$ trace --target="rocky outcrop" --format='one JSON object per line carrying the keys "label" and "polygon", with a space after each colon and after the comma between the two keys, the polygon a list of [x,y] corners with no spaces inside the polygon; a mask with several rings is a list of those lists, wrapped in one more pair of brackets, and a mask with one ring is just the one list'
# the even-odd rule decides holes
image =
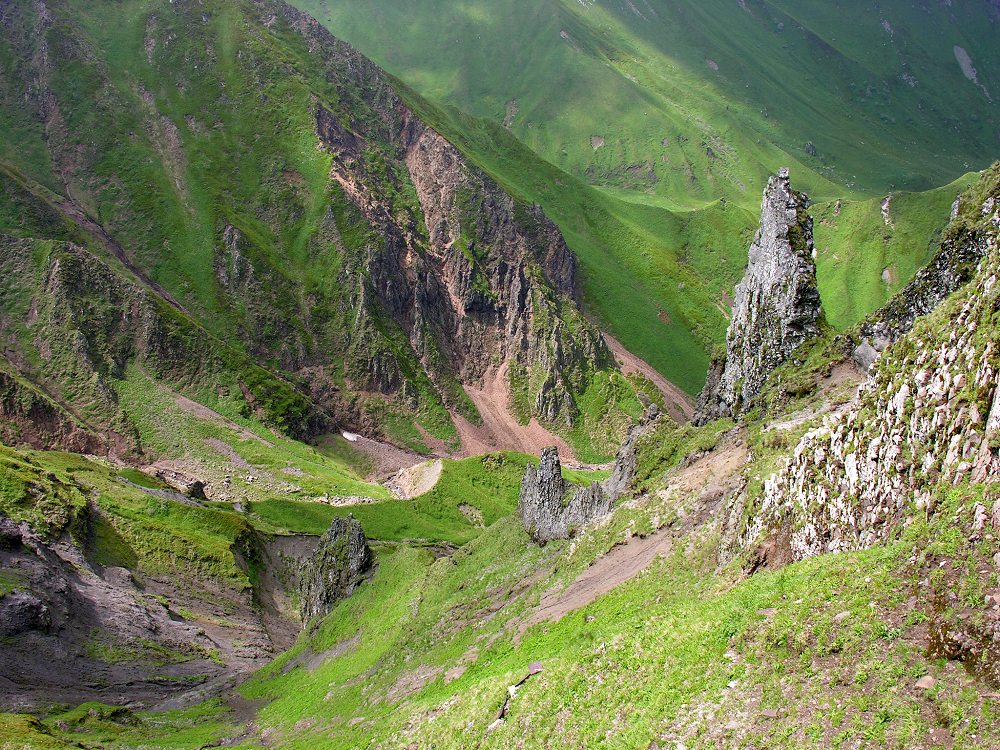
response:
{"label": "rocky outcrop", "polygon": [[[577,263],[555,224],[539,208],[514,198],[408,107],[381,70],[306,15],[281,4],[273,5],[324,59],[330,74],[352,93],[350,105],[316,105],[316,134],[322,147],[333,156],[331,176],[372,231],[371,240],[348,256],[340,282],[350,295],[351,324],[347,332],[347,379],[354,388],[411,401],[428,395],[413,388],[413,363],[426,373],[444,404],[453,409],[468,408],[459,384],[476,382],[505,366],[519,388],[532,387],[521,401],[542,421],[571,424],[577,415],[575,396],[585,388],[594,370],[615,367],[615,360],[597,329],[582,317],[576,301]],[[401,333],[407,347],[390,346],[386,338],[387,322]]]}
{"label": "rocky outcrop", "polygon": [[299,600],[300,614],[304,625],[314,618],[327,615],[338,601],[350,595],[361,581],[373,571],[374,559],[361,525],[353,516],[334,518],[330,526],[321,538],[313,557],[307,563],[299,580]]}
{"label": "rocky outcrop", "polygon": [[[0,370],[0,441],[8,445],[25,444],[37,449],[53,448],[88,454],[105,454],[110,450],[107,439],[90,431],[63,407],[21,378]],[[0,354],[0,362],[4,361]]]}
{"label": "rocky outcrop", "polygon": [[554,446],[543,451],[539,466],[528,465],[522,481],[517,512],[525,528],[535,541],[542,544],[552,540],[570,538],[579,530],[610,512],[616,500],[628,491],[637,473],[639,441],[655,428],[660,415],[659,406],[650,403],[640,422],[630,427],[626,437],[615,458],[611,476],[602,482],[595,482],[585,487],[574,486],[563,479],[558,451]]}
{"label": "rocky outcrop", "polygon": [[[911,282],[883,307],[871,315],[860,325],[858,335],[860,341],[853,353],[854,360],[864,370],[868,370],[881,352],[911,329],[918,318],[931,312],[952,293],[972,279],[980,262],[990,247],[990,233],[986,227],[978,224],[978,220],[989,218],[1000,198],[1000,170],[994,166],[985,177],[965,195],[956,199],[952,211],[952,221],[939,248],[928,265],[919,270]],[[971,227],[964,211],[973,214]],[[962,205],[975,201],[973,206]]]}
{"label": "rocky outcrop", "polygon": [[812,220],[806,210],[809,204],[807,196],[792,189],[787,168],[770,178],[763,194],[760,227],[750,248],[746,275],[737,287],[732,319],[727,334],[727,348],[725,360],[714,362],[696,411],[695,424],[703,424],[717,418],[737,415],[751,405],[770,374],[787,359],[801,344],[819,332],[820,301],[813,258],[813,239]]}
{"label": "rocky outcrop", "polygon": [[30,592],[16,591],[0,598],[0,636],[7,637],[16,636],[29,631],[47,631],[51,625],[51,618],[48,608],[42,600]]}
{"label": "rocky outcrop", "polygon": [[[741,544],[746,549],[780,538],[790,559],[869,547],[893,534],[901,521],[915,512],[933,513],[938,489],[964,483],[996,483],[1000,477],[1000,336],[995,314],[1000,307],[1000,208],[987,201],[977,233],[985,245],[985,254],[972,281],[885,352],[875,365],[855,407],[829,417],[802,438],[787,465],[765,483],[760,511],[751,521]],[[964,520],[971,535],[981,534],[989,523],[1000,533],[1000,500],[968,508]]]}
{"label": "rocky outcrop", "polygon": [[[0,569],[4,574],[4,586],[0,591],[0,676],[0,706],[6,711],[27,711],[54,704],[74,704],[94,700],[147,705],[184,691],[201,682],[259,668],[272,652],[262,632],[248,592],[240,592],[214,581],[207,590],[196,579],[162,581],[143,576],[141,588],[129,570],[94,564],[84,541],[88,522],[72,525],[73,534],[47,529],[44,534],[24,522],[17,523],[0,513]],[[175,610],[193,607],[195,611],[210,613],[226,624],[207,636],[197,622],[186,621]],[[185,654],[175,661],[170,654]]]}
{"label": "rocky outcrop", "polygon": [[526,469],[520,491],[517,513],[525,528],[534,541],[542,545],[552,540],[569,538],[586,525],[610,512],[612,501],[600,484],[595,482],[586,487],[575,487],[563,479],[558,451],[555,447],[544,450],[538,468],[530,464]]}
{"label": "rocky outcrop", "polygon": [[0,272],[10,280],[0,292],[7,318],[0,326],[0,345],[6,350],[0,370],[0,437],[7,443],[133,457],[142,451],[138,431],[119,405],[115,383],[133,366],[179,389],[197,382],[210,382],[244,394],[248,412],[253,410],[265,421],[296,437],[305,438],[332,429],[332,418],[298,390],[219,341],[189,317],[168,304],[152,290],[114,268],[85,247],[70,242],[48,242],[0,235]]}
{"label": "rocky outcrop", "polygon": [[630,427],[624,442],[616,455],[611,476],[602,483],[603,490],[613,501],[626,492],[636,475],[638,456],[638,445],[641,438],[653,430],[660,415],[659,407],[655,403],[648,406],[640,422]]}

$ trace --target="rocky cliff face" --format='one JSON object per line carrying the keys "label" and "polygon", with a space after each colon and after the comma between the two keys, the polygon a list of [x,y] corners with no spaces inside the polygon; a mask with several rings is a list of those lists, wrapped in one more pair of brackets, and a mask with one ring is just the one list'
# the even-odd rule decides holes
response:
{"label": "rocky cliff face", "polygon": [[558,539],[566,539],[588,524],[610,512],[613,502],[598,482],[578,489],[564,480],[561,474],[561,465],[557,449],[549,448],[542,452],[539,468],[528,465],[523,479],[518,504],[517,513],[529,535],[539,544]]}
{"label": "rocky cliff face", "polygon": [[136,427],[119,406],[115,383],[133,366],[178,388],[192,382],[211,383],[245,395],[248,410],[257,410],[262,418],[296,436],[307,437],[331,428],[332,419],[293,387],[256,366],[247,357],[223,345],[191,319],[137,280],[118,272],[88,249],[72,243],[19,239],[0,235],[0,271],[8,277],[0,296],[6,316],[0,334],[7,374],[0,368],[0,435],[5,442],[29,444],[37,448],[57,448],[128,457],[143,451]]}
{"label": "rocky cliff face", "polygon": [[699,401],[695,422],[701,424],[721,417],[737,415],[752,403],[769,375],[790,356],[801,343],[819,332],[820,302],[815,273],[812,220],[807,211],[808,197],[791,189],[788,169],[769,179],[763,195],[760,227],[750,248],[746,275],[737,287],[732,319],[727,335],[726,359],[714,363]]}
{"label": "rocky cliff face", "polygon": [[[403,162],[397,173],[380,174],[365,156],[373,147],[370,138],[339,124],[332,113],[319,109],[316,126],[324,146],[336,155],[333,176],[386,243],[366,253],[363,272],[357,275],[358,299],[367,301],[359,316],[370,319],[376,310],[385,311],[406,335],[410,346],[451,408],[460,405],[448,382],[475,382],[504,362],[532,370],[539,385],[531,395],[535,417],[571,424],[576,414],[573,396],[594,369],[612,366],[613,359],[598,331],[583,320],[575,306],[576,262],[555,225],[537,208],[517,202],[396,99],[390,101],[391,143]],[[347,373],[360,385],[390,394],[404,387],[403,364],[390,358],[377,363],[365,358]],[[417,201],[395,215],[385,211],[384,196],[399,190],[389,180],[412,183]],[[368,320],[358,320],[361,331],[372,327]]]}
{"label": "rocky cliff face", "polygon": [[[257,669],[275,652],[248,594],[214,582],[205,591],[198,580],[161,580],[139,576],[122,567],[97,565],[94,561],[87,530],[95,519],[87,509],[66,528],[43,534],[0,513],[0,565],[5,575],[5,587],[0,592],[0,636],[6,640],[0,652],[0,703],[8,710],[32,710],[53,704],[100,700],[115,704],[156,702],[207,680]],[[185,621],[171,607],[194,607],[203,611],[208,600],[225,627],[213,629],[210,637],[198,623]]]}
{"label": "rocky cliff face", "polygon": [[[887,350],[876,363],[855,407],[824,419],[824,424],[803,436],[787,466],[766,482],[761,509],[746,531],[742,546],[749,547],[772,535],[780,537],[793,560],[828,552],[866,548],[892,535],[902,519],[917,512],[933,513],[940,489],[966,483],[995,483],[1000,475],[1000,387],[1000,333],[995,322],[1000,305],[1000,211],[995,200],[981,206],[981,221],[976,233],[986,252],[971,282]],[[1000,532],[1000,500],[989,501],[974,504],[959,521],[975,536],[991,525]]]}
{"label": "rocky cliff face", "polygon": [[[51,164],[51,174],[28,163],[0,164],[0,229],[23,240],[60,239],[121,264],[142,284],[226,343],[244,351],[314,402],[313,409],[357,429],[374,432],[395,418],[414,418],[437,438],[454,439],[447,411],[479,421],[462,387],[501,369],[518,375],[518,404],[548,423],[569,424],[576,418],[575,399],[597,370],[616,366],[602,339],[576,307],[576,263],[557,228],[540,210],[509,195],[414,113],[381,70],[309,17],[281,2],[180,1],[152,9],[135,30],[144,42],[125,51],[117,37],[99,42],[84,31],[73,9],[61,3],[17,3],[7,17],[11,49],[22,64],[0,84],[0,103],[27,98],[16,124]],[[11,368],[75,415],[84,404],[63,399],[55,379],[40,383],[22,364],[36,358],[29,343],[16,341]],[[139,74],[127,87],[108,74],[108,59],[132,55]],[[99,330],[117,325],[112,307],[94,306],[91,324]],[[57,70],[81,69],[91,88],[63,87]],[[241,36],[235,43],[217,37],[223,13]],[[204,74],[226,60],[232,79]],[[100,433],[114,417],[105,412],[93,427]],[[55,27],[66,44],[47,43]],[[149,184],[163,187],[151,203]],[[288,425],[300,437],[311,430]],[[86,404],[97,418],[98,400]]]}
{"label": "rocky cliff face", "polygon": [[346,518],[336,517],[322,537],[314,554],[305,567],[299,580],[300,613],[304,625],[314,618],[328,614],[336,602],[350,595],[360,582],[372,571],[374,559],[360,523],[352,517]]}

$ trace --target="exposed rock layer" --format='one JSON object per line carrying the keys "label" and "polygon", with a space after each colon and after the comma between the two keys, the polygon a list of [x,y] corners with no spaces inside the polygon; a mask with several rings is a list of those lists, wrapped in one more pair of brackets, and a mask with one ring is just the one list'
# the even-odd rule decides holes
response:
{"label": "exposed rock layer", "polygon": [[[0,652],[0,708],[6,711],[27,711],[58,704],[75,704],[94,700],[110,704],[149,704],[183,692],[205,681],[257,669],[275,653],[248,592],[197,580],[174,581],[135,577],[123,567],[105,567],[92,563],[87,544],[73,536],[87,537],[91,511],[86,512],[63,531],[45,535],[0,514],[0,565],[11,589],[0,593],[0,636],[5,640]],[[189,608],[205,617],[203,622],[189,622],[167,607]]]}
{"label": "exposed rock layer", "polygon": [[760,227],[750,248],[746,275],[737,287],[732,320],[727,333],[726,359],[714,362],[699,401],[695,422],[702,424],[717,418],[736,415],[752,404],[769,375],[788,358],[795,349],[819,330],[820,303],[813,258],[813,221],[806,211],[809,204],[807,196],[791,189],[787,168],[769,179],[763,195]]}
{"label": "exposed rock layer", "polygon": [[[0,248],[3,271],[25,282],[49,270],[9,261],[34,256],[20,243],[53,239],[89,256],[78,279],[56,273],[56,286],[11,291],[34,297],[40,308],[64,303],[68,292],[109,292],[88,295],[73,337],[58,332],[67,364],[80,357],[86,372],[32,366],[47,360],[41,326],[22,337],[29,312],[3,300],[12,319],[0,321],[0,335],[11,371],[66,412],[26,407],[20,386],[13,406],[2,382],[1,405],[24,429],[9,438],[41,446],[95,449],[87,441],[122,444],[117,453],[136,447],[108,386],[132,362],[159,359],[161,353],[141,346],[192,340],[190,330],[163,343],[145,333],[172,334],[184,315],[298,390],[269,400],[261,372],[246,380],[249,410],[290,404],[268,421],[297,437],[310,437],[336,423],[373,433],[402,411],[429,416],[424,427],[445,424],[444,407],[477,423],[477,414],[461,388],[504,364],[516,377],[518,406],[543,421],[572,423],[577,415],[575,396],[586,388],[595,370],[614,367],[614,357],[575,304],[576,264],[557,227],[535,206],[516,200],[406,106],[390,77],[307,15],[281,2],[237,3],[232,8],[239,52],[226,62],[232,75],[224,82],[203,72],[228,55],[209,17],[218,11],[201,3],[178,0],[148,14],[142,66],[194,106],[183,120],[160,91],[124,85],[108,73],[108,59],[131,54],[111,41],[91,38],[63,3],[14,3],[5,20],[14,56],[23,62],[0,89],[25,99],[25,129],[37,131],[53,173],[0,169],[0,229],[17,236]],[[209,388],[200,351],[192,351],[188,368],[172,360],[186,385]],[[93,85],[82,100],[57,83],[60,68],[73,68]],[[239,172],[256,173],[255,187],[228,190]],[[100,130],[101,139],[66,124],[69,111],[74,122]],[[157,203],[151,210],[147,186],[161,177]],[[281,90],[257,100],[257,94],[277,79]],[[47,43],[55,27],[66,44]],[[173,309],[166,316],[147,292]],[[47,423],[32,430],[34,416]]]}
{"label": "exposed rock layer", "polygon": [[[1000,251],[996,242],[1000,227],[1000,210],[990,201],[983,208],[983,226],[976,234],[986,251],[972,282],[885,352],[874,367],[856,407],[829,418],[802,438],[787,466],[765,483],[762,507],[746,531],[742,546],[750,547],[768,537],[781,538],[793,560],[829,552],[866,548],[886,538],[904,517],[917,511],[932,512],[936,488],[966,481],[996,483],[1000,477],[1000,335],[995,324],[1000,304]],[[991,507],[972,508],[973,534],[992,522],[1000,531],[1000,499]]]}

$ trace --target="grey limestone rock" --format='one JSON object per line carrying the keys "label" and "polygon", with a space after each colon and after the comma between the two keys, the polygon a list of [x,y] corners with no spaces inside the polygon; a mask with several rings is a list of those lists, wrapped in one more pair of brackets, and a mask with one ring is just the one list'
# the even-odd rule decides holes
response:
{"label": "grey limestone rock", "polygon": [[613,500],[621,496],[628,488],[635,476],[637,468],[637,448],[639,440],[652,429],[660,415],[659,409],[655,403],[649,405],[641,421],[630,428],[625,440],[618,452],[614,463],[611,476],[603,482],[603,488],[606,494]]}
{"label": "grey limestone rock", "polygon": [[612,500],[598,482],[586,487],[575,488],[562,478],[561,465],[557,449],[553,447],[542,451],[540,466],[536,469],[532,464],[527,467],[522,483],[518,506],[518,515],[530,536],[541,545],[556,539],[570,538],[580,528],[610,512],[612,505]]}
{"label": "grey limestone rock", "polygon": [[738,415],[752,404],[770,374],[804,342],[819,332],[820,304],[813,253],[813,224],[806,210],[809,204],[807,196],[792,189],[787,168],[769,179],[763,196],[760,227],[750,248],[748,265],[744,278],[737,287],[732,320],[727,333],[727,350],[725,360],[715,363],[699,400],[695,420],[699,425],[721,417]]}

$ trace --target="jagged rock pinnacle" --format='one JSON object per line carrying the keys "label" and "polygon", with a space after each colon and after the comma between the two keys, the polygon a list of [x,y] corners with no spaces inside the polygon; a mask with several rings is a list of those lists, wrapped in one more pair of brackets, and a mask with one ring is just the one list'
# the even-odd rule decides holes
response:
{"label": "jagged rock pinnacle", "polygon": [[727,335],[727,352],[724,360],[714,362],[698,404],[695,422],[701,424],[717,418],[736,415],[747,408],[759,393],[768,376],[802,343],[819,332],[820,303],[813,252],[813,221],[806,211],[809,204],[807,195],[792,190],[788,170],[784,168],[769,179],[763,196],[760,227],[749,250],[748,266],[744,278],[737,287],[732,319]]}
{"label": "jagged rock pinnacle", "polygon": [[532,464],[526,468],[519,497],[518,514],[525,528],[534,540],[540,544],[557,539],[568,539],[581,527],[610,512],[613,501],[596,482],[587,487],[577,488],[574,492],[572,486],[562,478],[560,461],[557,449],[552,447],[542,451],[540,466],[536,469]]}

